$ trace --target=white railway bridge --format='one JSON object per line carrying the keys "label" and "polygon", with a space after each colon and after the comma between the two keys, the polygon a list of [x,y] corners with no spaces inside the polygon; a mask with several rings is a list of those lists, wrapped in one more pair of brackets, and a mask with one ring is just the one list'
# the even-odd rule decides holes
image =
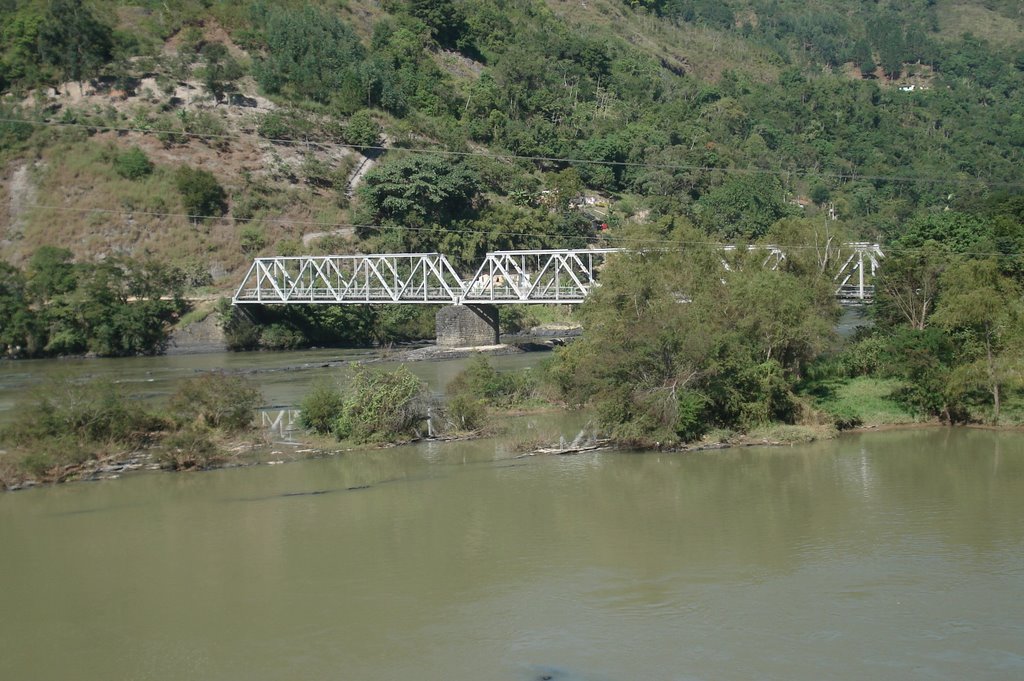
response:
{"label": "white railway bridge", "polygon": [[[483,345],[497,342],[497,304],[557,304],[582,303],[597,283],[599,269],[607,257],[624,249],[593,248],[501,251],[490,252],[473,273],[464,276],[457,272],[445,255],[436,253],[415,253],[272,257],[255,259],[234,296],[233,304],[441,304],[447,306],[438,313],[438,343],[452,345]],[[863,304],[873,299],[873,281],[883,255],[878,244],[860,242],[844,244],[839,251],[846,258],[834,277],[836,297],[844,304]],[[766,254],[761,265],[776,270],[787,257],[783,249],[772,245],[750,245],[747,250]],[[725,245],[724,250],[733,252],[737,248]],[[723,268],[730,268],[723,256]]]}

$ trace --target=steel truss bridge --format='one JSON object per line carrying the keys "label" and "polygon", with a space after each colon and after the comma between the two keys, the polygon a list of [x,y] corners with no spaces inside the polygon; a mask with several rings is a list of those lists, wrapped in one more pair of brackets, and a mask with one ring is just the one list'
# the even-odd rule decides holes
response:
{"label": "steel truss bridge", "polygon": [[[392,303],[417,304],[538,304],[581,303],[597,284],[598,271],[608,256],[626,249],[572,249],[491,251],[474,273],[466,277],[460,276],[445,256],[437,253],[370,254],[256,258],[233,298],[233,304],[369,304]],[[873,297],[873,280],[883,255],[878,243],[844,243],[839,254],[848,256],[834,278],[836,295],[840,302],[850,304],[869,302]],[[750,245],[745,250],[765,255],[760,266],[777,270],[786,258],[783,248],[770,245]],[[725,252],[738,250],[733,246],[724,246]],[[723,257],[723,267],[729,271],[730,266]]]}

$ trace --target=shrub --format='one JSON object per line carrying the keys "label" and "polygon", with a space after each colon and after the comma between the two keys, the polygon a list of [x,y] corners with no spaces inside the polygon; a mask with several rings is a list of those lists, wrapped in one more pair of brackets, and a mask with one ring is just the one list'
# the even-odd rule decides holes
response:
{"label": "shrub", "polygon": [[261,392],[248,380],[239,376],[233,376],[220,372],[210,372],[183,382],[170,400],[170,410],[180,424],[197,424],[229,431],[237,431],[249,426],[252,421],[254,411],[262,401]]}
{"label": "shrub", "polygon": [[707,402],[703,396],[693,391],[682,390],[677,394],[675,434],[684,442],[697,440],[706,432],[708,425],[706,414]]}
{"label": "shrub", "polygon": [[842,406],[829,411],[837,430],[849,430],[863,425],[863,421],[860,415],[852,408],[848,406]]}
{"label": "shrub", "polygon": [[477,355],[467,368],[458,374],[447,387],[448,395],[467,395],[493,406],[511,406],[523,403],[536,396],[537,380],[529,371],[502,373],[497,372],[484,355]]}
{"label": "shrub", "polygon": [[156,454],[156,460],[162,467],[174,470],[205,469],[215,464],[224,462],[227,458],[215,442],[210,431],[202,427],[187,427],[170,435],[163,441],[163,448]]}
{"label": "shrub", "polygon": [[343,132],[344,141],[349,144],[364,147],[376,147],[381,145],[381,138],[382,128],[367,110],[360,110],[352,115]]}
{"label": "shrub", "polygon": [[249,225],[242,228],[239,235],[242,253],[251,254],[259,251],[266,246],[266,237],[262,228],[255,226]]}
{"label": "shrub", "polygon": [[137,147],[132,148],[116,156],[113,161],[113,166],[116,173],[123,178],[131,180],[138,180],[152,173],[154,165],[148,158],[144,151]]}
{"label": "shrub", "polygon": [[889,340],[881,336],[869,336],[850,345],[838,356],[838,367],[845,376],[852,377],[863,376],[882,373],[889,360]]}
{"label": "shrub", "polygon": [[181,194],[184,205],[191,218],[195,221],[207,217],[223,215],[227,208],[225,191],[210,171],[181,166],[175,173],[175,184]]}
{"label": "shrub", "polygon": [[425,385],[404,366],[392,371],[359,369],[345,392],[344,404],[334,426],[334,433],[340,439],[346,439],[356,442],[387,441],[419,437],[419,426],[426,418],[428,400]]}
{"label": "shrub", "polygon": [[201,142],[215,148],[226,149],[230,146],[227,136],[227,130],[222,119],[213,113],[202,111],[191,112],[181,111],[179,115],[182,130],[189,135],[197,137]]}
{"label": "shrub", "polygon": [[94,444],[112,443],[131,446],[142,444],[151,431],[162,429],[165,425],[156,417],[128,398],[110,381],[96,380],[85,383],[64,379],[49,381],[36,391],[29,404],[18,407],[22,418],[2,431],[0,438],[16,445],[22,445],[49,440],[66,440],[64,448]]}
{"label": "shrub", "polygon": [[483,424],[486,417],[486,407],[482,401],[471,397],[465,394],[458,394],[453,396],[448,400],[444,412],[446,429],[458,431],[471,431],[478,430]]}
{"label": "shrub", "polygon": [[325,188],[330,188],[334,187],[339,178],[336,175],[333,169],[329,164],[318,158],[314,154],[310,153],[305,156],[300,170],[307,183],[314,186]]}
{"label": "shrub", "polygon": [[301,412],[301,422],[304,427],[320,434],[329,434],[333,432],[335,422],[344,407],[344,395],[336,388],[325,383],[314,386],[313,391],[304,398],[300,406]]}
{"label": "shrub", "polygon": [[312,125],[296,111],[287,110],[269,112],[261,119],[257,127],[257,133],[263,138],[279,141],[301,140],[312,132]]}
{"label": "shrub", "polygon": [[232,305],[230,299],[225,298],[218,301],[217,310],[220,317],[221,328],[224,332],[226,345],[229,349],[234,351],[253,350],[259,347],[262,333],[261,327],[255,323],[247,313],[238,307]]}
{"label": "shrub", "polygon": [[274,323],[264,328],[260,334],[259,343],[259,347],[271,350],[293,350],[307,344],[308,340],[301,331],[290,327],[286,324]]}

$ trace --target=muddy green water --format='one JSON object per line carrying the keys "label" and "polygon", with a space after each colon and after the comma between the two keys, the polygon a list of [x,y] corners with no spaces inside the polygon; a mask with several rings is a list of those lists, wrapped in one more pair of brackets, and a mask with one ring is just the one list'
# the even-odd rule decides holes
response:
{"label": "muddy green water", "polygon": [[[564,457],[515,458],[505,439],[353,452],[323,460],[189,474],[145,473],[114,480],[0,494],[0,679],[116,679],[525,681],[539,678],[595,680],[770,679],[1022,679],[1024,670],[1024,434],[939,429],[865,434],[806,446],[675,454],[606,452]],[[457,365],[415,365],[442,381]],[[544,425],[541,418],[523,418],[511,437]]]}

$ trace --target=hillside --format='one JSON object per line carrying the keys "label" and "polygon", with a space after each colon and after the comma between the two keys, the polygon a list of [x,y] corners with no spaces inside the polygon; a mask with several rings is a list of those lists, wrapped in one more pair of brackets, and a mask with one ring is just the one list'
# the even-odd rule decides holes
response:
{"label": "hillside", "polygon": [[610,204],[611,239],[637,221],[666,226],[688,220],[712,240],[761,239],[780,218],[838,216],[835,228],[853,237],[894,239],[909,219],[941,211],[981,211],[994,197],[1020,192],[1024,131],[1024,16],[1013,0],[913,0],[897,3],[772,0],[635,0],[463,2],[456,0],[352,0],[343,3],[139,2],[56,0],[0,4],[5,49],[0,62],[0,258],[22,267],[41,245],[65,245],[83,262],[120,254],[156,258],[187,270],[192,285],[229,289],[253,255],[390,249],[443,250],[468,264],[489,248],[581,244],[591,237],[590,218],[574,208],[580,195],[603,196]]}

